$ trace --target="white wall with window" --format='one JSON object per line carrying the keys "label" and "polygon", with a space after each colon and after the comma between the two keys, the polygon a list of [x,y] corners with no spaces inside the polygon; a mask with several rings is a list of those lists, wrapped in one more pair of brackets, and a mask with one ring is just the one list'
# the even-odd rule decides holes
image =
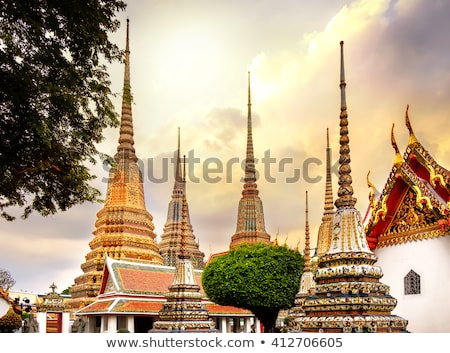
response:
{"label": "white wall with window", "polygon": [[[377,264],[382,268],[384,275],[381,281],[390,286],[392,296],[398,300],[397,308],[392,312],[408,320],[408,331],[420,333],[431,332],[450,332],[450,234],[440,237],[379,248],[375,250],[378,260]],[[405,284],[409,284],[409,288],[405,288]],[[417,289],[418,283],[420,287],[419,293]]]}

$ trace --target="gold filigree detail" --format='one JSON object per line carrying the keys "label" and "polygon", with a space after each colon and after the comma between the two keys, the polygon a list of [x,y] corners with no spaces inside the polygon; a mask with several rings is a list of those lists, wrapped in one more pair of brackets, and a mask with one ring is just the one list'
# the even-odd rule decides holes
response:
{"label": "gold filigree detail", "polygon": [[439,226],[435,224],[420,229],[416,229],[401,233],[394,233],[384,234],[380,235],[377,244],[377,248],[390,246],[397,245],[410,242],[418,241],[435,238],[446,235],[447,233],[442,232]]}
{"label": "gold filigree detail", "polygon": [[433,187],[436,187],[436,181],[438,180],[441,185],[445,187],[445,182],[443,176],[440,174],[436,173],[435,168],[431,165],[429,163],[426,167],[430,173],[430,182]]}
{"label": "gold filigree detail", "polygon": [[[421,203],[417,201],[419,199],[414,194],[414,192],[410,190],[406,195],[402,203],[399,207],[389,229],[385,234],[397,234],[419,229],[425,227],[430,224],[436,224],[437,220],[435,215],[430,212],[425,212]],[[414,186],[413,190],[417,190]]]}
{"label": "gold filigree detail", "polygon": [[387,204],[388,194],[386,194],[383,198],[381,203],[381,207],[377,210],[375,212],[375,219],[373,223],[373,225],[377,224],[380,219],[381,218],[384,222],[387,211]]}

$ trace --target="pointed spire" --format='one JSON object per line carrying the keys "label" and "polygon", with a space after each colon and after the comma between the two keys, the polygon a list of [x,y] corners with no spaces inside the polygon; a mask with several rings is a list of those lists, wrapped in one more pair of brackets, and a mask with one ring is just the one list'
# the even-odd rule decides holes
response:
{"label": "pointed spire", "polygon": [[327,137],[326,160],[326,180],[325,191],[324,210],[321,223],[318,231],[316,251],[319,257],[326,253],[328,250],[331,242],[332,232],[332,223],[334,212],[334,204],[332,188],[331,165],[331,150],[329,142],[329,130],[327,127]]}
{"label": "pointed spire", "polygon": [[178,127],[178,137],[177,150],[177,154],[175,170],[175,181],[179,183],[182,182],[181,167],[180,148],[180,127]]}
{"label": "pointed spire", "polygon": [[309,228],[308,211],[309,213],[308,206],[308,191],[305,192],[306,196],[306,200],[305,217],[305,239],[304,260],[304,271],[311,271],[310,262],[310,237]]}
{"label": "pointed spire", "polygon": [[[188,225],[187,219],[188,215],[187,207],[186,192],[184,192],[182,197],[182,201],[181,224],[181,239],[180,252],[178,256],[179,259],[190,259],[190,254],[187,247]],[[183,174],[182,179],[185,183],[185,167],[186,161],[184,155],[183,160]]]}
{"label": "pointed spire", "polygon": [[324,208],[323,221],[326,216],[334,213],[333,196],[332,188],[331,167],[331,150],[329,142],[329,130],[327,127],[327,137],[326,160],[326,174],[325,197]]}
{"label": "pointed spire", "polygon": [[340,128],[340,139],[339,180],[338,198],[335,203],[336,207],[353,207],[356,203],[356,198],[353,197],[353,191],[351,174],[350,160],[351,162],[348,132],[348,120],[345,90],[346,86],[344,68],[344,62],[343,41],[340,42],[341,50],[341,59],[340,82],[341,97]]}
{"label": "pointed spire", "polygon": [[[186,159],[181,160],[180,128],[178,128],[177,150],[174,154],[174,170],[175,178],[174,187],[172,193],[172,197],[168,207],[167,219],[161,235],[161,240],[159,244],[160,248],[160,252],[164,260],[164,265],[169,266],[175,266],[181,251],[181,241],[184,236],[185,248],[189,250],[190,258],[195,268],[200,269],[204,268],[204,253],[200,251],[198,242],[196,242],[194,232],[190,221],[189,210],[186,193]],[[183,222],[187,223],[184,226]]]}
{"label": "pointed spire", "polygon": [[241,244],[246,243],[251,244],[259,242],[270,243],[270,235],[266,232],[264,218],[263,205],[259,195],[256,182],[256,175],[255,162],[253,148],[252,127],[251,106],[250,71],[248,74],[248,106],[247,129],[247,140],[245,166],[244,182],[241,200],[239,202],[237,222],[236,233],[231,237],[230,250]]}
{"label": "pointed spire", "polygon": [[409,105],[408,103],[405,114],[405,119],[406,125],[409,131],[409,137],[408,146],[410,146],[418,142],[415,135],[414,134],[410,121],[408,113],[409,109]]}
{"label": "pointed spire", "polygon": [[180,127],[178,127],[178,128],[177,151],[175,159],[175,177],[174,188],[174,192],[184,192],[185,190],[185,183],[183,180],[182,172],[181,167],[181,159],[180,155],[181,151],[180,146]]}
{"label": "pointed spire", "polygon": [[122,163],[126,161],[131,161],[136,162],[137,158],[135,154],[133,125],[132,116],[132,110],[131,103],[132,101],[130,79],[130,60],[129,37],[129,19],[127,19],[126,40],[124,76],[124,81],[122,101],[122,108],[120,129],[119,144],[115,158],[116,163]]}
{"label": "pointed spire", "polygon": [[391,134],[391,143],[395,151],[394,164],[397,167],[401,165],[403,161],[397,144],[394,135],[394,124],[392,125]]}
{"label": "pointed spire", "polygon": [[248,104],[247,127],[247,145],[245,167],[245,177],[244,181],[248,184],[252,184],[256,182],[256,172],[255,167],[253,146],[252,129],[251,103],[251,94],[250,75],[250,71],[248,71]]}

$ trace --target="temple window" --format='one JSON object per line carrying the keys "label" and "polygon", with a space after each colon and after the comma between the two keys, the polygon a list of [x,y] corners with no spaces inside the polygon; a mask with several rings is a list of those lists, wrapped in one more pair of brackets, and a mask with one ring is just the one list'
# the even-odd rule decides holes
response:
{"label": "temple window", "polygon": [[404,294],[407,295],[416,294],[420,294],[420,289],[421,291],[420,284],[420,277],[417,273],[412,270],[410,270],[406,276],[404,278]]}

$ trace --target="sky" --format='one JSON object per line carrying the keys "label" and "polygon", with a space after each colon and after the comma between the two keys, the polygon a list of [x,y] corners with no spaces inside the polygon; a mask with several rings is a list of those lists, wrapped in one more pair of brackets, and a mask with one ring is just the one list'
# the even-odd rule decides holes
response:
{"label": "sky", "polygon": [[[338,159],[340,92],[339,88],[340,40],[344,41],[345,69],[353,185],[357,209],[364,215],[368,205],[367,173],[374,184],[381,192],[392,168],[394,153],[390,139],[392,124],[396,140],[402,153],[406,147],[408,132],[404,122],[405,110],[409,103],[409,115],[416,137],[441,166],[450,168],[450,44],[449,2],[437,0],[289,0],[229,1],[181,0],[147,1],[129,0],[126,11],[119,13],[121,28],[110,37],[122,49],[125,45],[126,17],[130,20],[130,53],[135,149],[143,169],[146,206],[152,215],[158,242],[163,229],[173,186],[173,173],[170,160],[177,147],[177,130],[181,128],[181,153],[188,157],[187,196],[194,233],[207,260],[211,253],[226,251],[236,227],[237,208],[241,196],[243,171],[240,164],[245,159],[247,103],[247,72],[251,71],[251,88],[254,153],[257,159],[258,187],[264,207],[266,231],[281,243],[303,249],[305,228],[305,191],[309,196],[309,219],[311,242],[314,248],[322,215],[325,190],[325,164],[326,132],[329,128],[333,172]],[[76,277],[82,274],[80,266],[85,260],[100,204],[86,203],[49,217],[32,214],[27,220],[0,221],[0,268],[8,270],[17,282],[13,289],[46,294],[52,282],[61,291],[73,284]],[[109,67],[115,106],[120,113],[124,66],[117,62]],[[98,147],[100,151],[113,156],[118,144],[118,128],[105,130],[105,139]],[[91,167],[97,178],[92,184],[105,194],[108,169],[99,163]],[[337,195],[337,175],[333,173],[333,195]]]}

